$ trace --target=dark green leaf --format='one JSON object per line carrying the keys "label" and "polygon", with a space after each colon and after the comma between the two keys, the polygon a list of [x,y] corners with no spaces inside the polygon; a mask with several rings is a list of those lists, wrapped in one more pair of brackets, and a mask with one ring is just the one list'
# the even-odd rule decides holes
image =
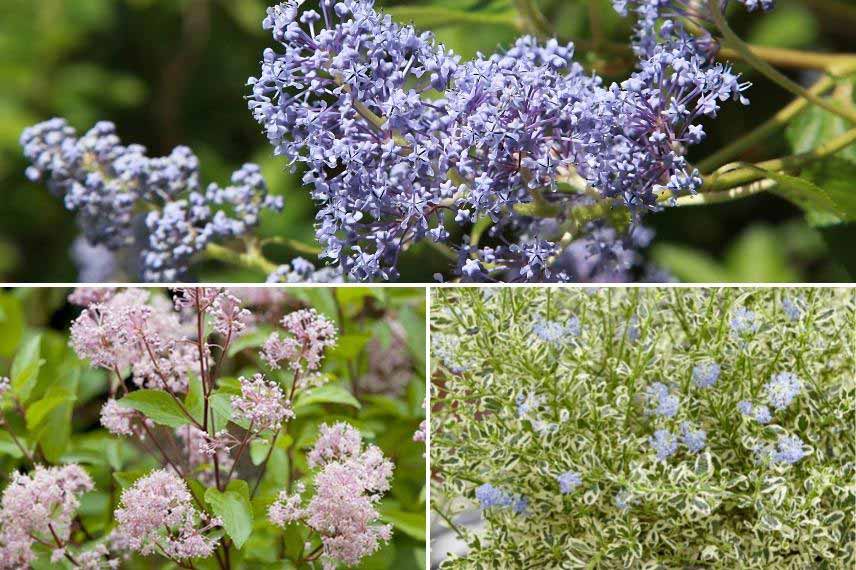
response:
{"label": "dark green leaf", "polygon": [[137,410],[157,424],[175,428],[188,424],[189,420],[173,397],[163,390],[138,390],[127,395],[118,401],[120,405]]}
{"label": "dark green leaf", "polygon": [[251,534],[254,520],[252,506],[249,499],[249,488],[247,482],[240,480],[233,480],[227,487],[226,491],[221,492],[214,488],[209,488],[205,493],[205,501],[211,508],[215,515],[222,519],[225,531],[235,544],[236,548],[240,549]]}

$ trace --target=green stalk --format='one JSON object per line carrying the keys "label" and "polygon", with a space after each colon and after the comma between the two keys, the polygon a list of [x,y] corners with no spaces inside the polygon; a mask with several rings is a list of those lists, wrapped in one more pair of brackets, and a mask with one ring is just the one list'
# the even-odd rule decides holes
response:
{"label": "green stalk", "polygon": [[[696,164],[697,168],[703,173],[711,172],[735,158],[747,150],[765,140],[785,126],[795,117],[807,109],[809,101],[802,97],[798,97],[758,127]],[[812,86],[809,92],[815,95],[821,95],[833,87],[835,83],[835,79],[829,76],[825,76]]]}
{"label": "green stalk", "polygon": [[708,177],[703,184],[701,192],[713,192],[732,189],[764,178],[763,174],[758,169],[774,171],[792,172],[813,161],[827,157],[856,142],[856,128],[853,128],[809,152],[761,162],[755,165],[736,169],[722,173],[716,173]]}
{"label": "green stalk", "polygon": [[277,265],[269,261],[258,251],[249,251],[245,253],[240,253],[232,250],[221,245],[212,243],[208,245],[204,251],[206,257],[210,259],[269,274],[273,272],[277,269]]}
{"label": "green stalk", "polygon": [[805,98],[814,104],[855,124],[856,124],[856,111],[842,108],[810,92],[784,75],[763,59],[754,53],[746,43],[742,41],[729,26],[721,11],[719,0],[707,0],[707,4],[714,22],[722,35],[726,46],[733,48],[741,55],[744,60],[766,77],[780,86],[798,96]]}

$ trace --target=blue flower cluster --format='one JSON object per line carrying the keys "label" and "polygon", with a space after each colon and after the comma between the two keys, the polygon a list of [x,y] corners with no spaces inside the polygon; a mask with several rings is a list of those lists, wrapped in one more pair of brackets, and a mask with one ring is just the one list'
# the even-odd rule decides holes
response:
{"label": "blue flower cluster", "polygon": [[798,321],[802,317],[803,311],[800,305],[801,300],[803,299],[793,300],[789,298],[785,298],[782,302],[782,308],[786,315],[790,321]]}
{"label": "blue flower cluster", "polygon": [[[66,208],[75,214],[89,246],[103,246],[111,250],[140,249],[141,277],[147,281],[177,281],[185,277],[192,256],[214,241],[241,236],[258,224],[261,209],[282,210],[282,199],[268,195],[266,186],[257,165],[247,164],[232,175],[232,184],[225,189],[213,183],[204,190],[200,189],[198,159],[188,147],[176,147],[169,156],[157,158],[146,157],[146,149],[139,145],[123,146],[112,123],[100,122],[80,138],[64,119],[55,118],[26,129],[20,137],[25,156],[31,163],[26,175],[33,181],[44,179],[52,193],[63,200]],[[145,233],[144,243],[136,244],[138,234]]]}
{"label": "blue flower cluster", "polygon": [[328,267],[318,269],[309,261],[301,257],[297,257],[287,264],[281,265],[268,276],[266,282],[269,283],[337,283],[343,281],[340,273],[336,268]]}
{"label": "blue flower cluster", "polygon": [[798,436],[786,436],[784,435],[779,437],[776,450],[772,452],[772,459],[780,463],[793,464],[799,461],[807,454],[802,441]]}
{"label": "blue flower cluster", "polygon": [[695,366],[692,371],[692,379],[695,385],[700,388],[708,388],[714,385],[718,380],[721,370],[719,365],[715,362],[710,361],[708,362],[704,362]]}
{"label": "blue flower cluster", "polygon": [[580,326],[579,319],[573,315],[564,323],[548,320],[539,315],[532,326],[532,331],[534,335],[544,342],[559,346],[567,342],[580,334]]}
{"label": "blue flower cluster", "polygon": [[[573,243],[611,272],[625,256],[626,236],[599,222],[581,229],[601,237],[589,240],[584,233],[566,241],[566,212],[604,198],[622,202],[630,209],[633,230],[642,212],[659,207],[661,194],[677,195],[696,192],[702,181],[685,159],[686,148],[705,137],[699,119],[716,115],[720,102],[732,99],[747,103],[742,93],[747,87],[729,67],[713,62],[710,42],[696,40],[677,25],[665,20],[640,58],[637,71],[624,83],[607,85],[573,61],[573,46],[521,37],[509,50],[463,63],[428,34],[400,25],[374,10],[372,0],[319,0],[318,11],[304,6],[303,0],[290,0],[268,9],[264,24],[281,48],[264,50],[260,77],[250,79],[249,107],[279,156],[306,169],[303,180],[319,204],[317,235],[326,256],[354,279],[396,278],[399,254],[416,240],[450,241],[449,223],[464,226],[489,217],[493,246],[452,245],[458,253],[454,273],[468,280],[563,281],[578,277],[572,253],[562,262]],[[506,241],[510,232],[520,237],[514,243]]]}
{"label": "blue flower cluster", "polygon": [[759,325],[756,313],[742,306],[735,308],[731,315],[730,326],[733,334],[739,337],[745,336],[753,333],[758,330]]}
{"label": "blue flower cluster", "polygon": [[690,423],[685,421],[680,423],[681,435],[681,440],[691,453],[697,453],[703,449],[706,445],[707,433],[703,430],[694,430]]}
{"label": "blue flower cluster", "polygon": [[572,493],[578,486],[582,484],[582,479],[579,473],[572,471],[567,471],[557,476],[556,478],[560,488],[560,493],[565,494]]}
{"label": "blue flower cluster", "polygon": [[753,406],[751,402],[745,400],[738,402],[737,407],[739,412],[744,416],[751,417],[760,424],[766,424],[772,421],[772,416],[768,407],[764,405]]}
{"label": "blue flower cluster", "polygon": [[657,461],[664,461],[676,452],[678,447],[678,438],[668,430],[664,429],[657,429],[649,440],[656,454]]}
{"label": "blue flower cluster", "polygon": [[679,408],[680,402],[679,398],[675,395],[671,394],[667,386],[660,382],[656,382],[647,388],[646,395],[649,413],[670,418],[675,416]]}
{"label": "blue flower cluster", "polygon": [[475,489],[475,495],[480,504],[482,510],[493,508],[510,508],[514,513],[519,514],[525,513],[528,506],[528,501],[522,497],[516,497],[499,488],[495,487],[489,483],[485,483]]}
{"label": "blue flower cluster", "polygon": [[775,409],[780,410],[786,408],[800,392],[801,388],[801,382],[795,375],[789,372],[783,372],[773,376],[769,382],[764,386],[770,403]]}

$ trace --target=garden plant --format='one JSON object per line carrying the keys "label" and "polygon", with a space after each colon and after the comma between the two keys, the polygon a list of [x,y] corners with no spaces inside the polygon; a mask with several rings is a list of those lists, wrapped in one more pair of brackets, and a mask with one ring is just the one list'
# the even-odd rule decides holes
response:
{"label": "garden plant", "polygon": [[[448,556],[442,568],[662,568],[843,569],[854,567],[856,492],[854,481],[856,402],[854,367],[856,297],[852,289],[550,289],[460,289],[435,290],[432,313],[431,508],[439,523],[452,529],[469,548],[463,556]],[[460,525],[460,513],[480,509],[485,528]]]}
{"label": "garden plant", "polygon": [[[71,292],[50,289],[20,290],[0,294],[0,365],[7,376],[0,380],[2,396],[0,522],[0,568],[125,568],[252,569],[421,568],[425,554],[424,358],[424,293],[419,290],[194,289],[82,289]],[[369,353],[382,350],[390,355],[382,364]]]}
{"label": "garden plant", "polygon": [[[474,281],[600,281],[663,280],[716,271],[684,250],[672,251],[666,272],[639,254],[652,240],[651,213],[727,203],[768,192],[794,203],[836,252],[856,214],[851,188],[856,176],[856,106],[852,97],[856,54],[780,49],[748,44],[728,22],[736,14],[762,20],[775,14],[773,0],[613,0],[615,12],[633,28],[620,42],[606,36],[602,24],[609,6],[591,0],[587,16],[591,40],[568,41],[534,0],[451,3],[393,7],[391,16],[370,0],[290,0],[267,7],[257,24],[270,36],[253,77],[219,78],[245,87],[248,115],[271,146],[281,177],[290,169],[317,206],[312,242],[257,234],[260,220],[284,215],[290,204],[270,191],[260,166],[246,163],[232,174],[230,184],[203,184],[199,158],[185,145],[155,159],[140,145],[123,143],[113,122],[99,122],[80,135],[65,119],[53,118],[24,130],[21,140],[30,181],[43,182],[76,218],[83,232],[74,249],[85,277],[103,280],[128,275],[159,283],[194,279],[193,265],[210,259],[263,274],[271,281],[400,280],[399,264],[422,243],[429,248],[436,279]],[[456,18],[512,24],[526,35],[464,59],[429,32],[431,24]],[[702,144],[721,117],[747,115],[754,91],[743,71],[795,98],[763,121],[717,145]],[[764,146],[784,132],[790,149],[772,158]],[[272,261],[265,252],[283,246],[300,256]]]}

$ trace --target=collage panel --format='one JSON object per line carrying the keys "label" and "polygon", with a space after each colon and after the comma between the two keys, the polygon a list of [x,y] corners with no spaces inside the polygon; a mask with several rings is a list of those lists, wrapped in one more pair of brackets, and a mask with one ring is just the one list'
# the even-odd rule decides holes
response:
{"label": "collage panel", "polygon": [[460,287],[431,290],[430,470],[431,474],[431,568],[464,569],[680,568],[685,569],[846,569],[854,566],[856,422],[856,291],[851,288],[677,287],[661,288]]}
{"label": "collage panel", "polygon": [[426,554],[426,484],[425,413],[426,297],[424,288],[109,288],[11,288],[0,291],[0,569],[241,569],[314,570],[340,568],[424,570]]}

